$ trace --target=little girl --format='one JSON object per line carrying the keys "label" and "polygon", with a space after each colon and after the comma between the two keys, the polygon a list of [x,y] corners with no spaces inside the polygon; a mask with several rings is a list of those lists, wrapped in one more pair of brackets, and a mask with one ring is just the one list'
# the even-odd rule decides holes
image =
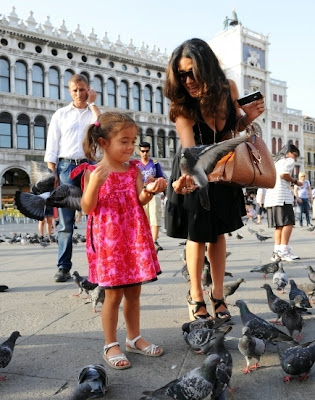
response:
{"label": "little girl", "polygon": [[87,229],[87,253],[89,264],[89,280],[105,288],[105,299],[102,309],[102,322],[105,338],[103,359],[114,369],[125,369],[132,366],[126,356],[120,349],[116,334],[119,306],[124,296],[123,311],[127,330],[126,351],[152,357],[161,356],[163,352],[162,348],[148,342],[140,336],[140,302],[141,284],[157,280],[157,275],[161,273],[148,221],[143,208],[152,198],[155,193],[163,192],[166,187],[166,179],[160,178],[143,188],[141,172],[136,165],[136,161],[128,161],[134,152],[138,129],[137,125],[128,115],[117,112],[107,112],[100,115],[95,123],[89,126],[83,145],[86,157],[95,161],[97,149],[103,153],[103,159],[96,165],[85,164],[77,167],[75,175],[85,170],[82,178],[83,194],[81,204],[83,213],[88,214]]}

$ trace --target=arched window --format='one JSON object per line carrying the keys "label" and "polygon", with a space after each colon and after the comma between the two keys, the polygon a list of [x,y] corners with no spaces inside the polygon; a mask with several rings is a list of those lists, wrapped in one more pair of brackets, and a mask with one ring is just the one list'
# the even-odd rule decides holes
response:
{"label": "arched window", "polygon": [[116,83],[114,79],[110,78],[109,78],[107,82],[107,88],[108,102],[108,106],[111,107],[115,108],[117,104],[116,99]]}
{"label": "arched window", "polygon": [[297,139],[295,142],[295,145],[298,149],[299,147],[299,142]]}
{"label": "arched window", "polygon": [[34,149],[37,150],[45,150],[46,146],[46,120],[43,116],[39,116],[35,118],[34,125]]}
{"label": "arched window", "polygon": [[33,92],[33,96],[42,97],[44,97],[44,73],[43,69],[40,65],[36,64],[34,64],[32,70],[32,76]]}
{"label": "arched window", "polygon": [[60,94],[59,77],[59,73],[58,69],[54,67],[50,67],[49,70],[49,97],[52,99],[60,99]]}
{"label": "arched window", "polygon": [[120,88],[121,106],[121,108],[125,109],[129,109],[129,100],[128,85],[126,81],[121,81]]}
{"label": "arched window", "polygon": [[282,139],[280,138],[278,138],[278,153],[282,148]]}
{"label": "arched window", "polygon": [[10,92],[10,68],[9,63],[6,59],[2,58],[0,58],[0,91],[5,92]]}
{"label": "arched window", "polygon": [[174,156],[176,152],[176,132],[172,131],[169,132],[168,141],[169,153],[171,158],[174,157]]}
{"label": "arched window", "polygon": [[148,113],[152,113],[152,88],[148,85],[146,85],[144,89],[144,95],[145,107],[145,111]]}
{"label": "arched window", "polygon": [[18,94],[23,95],[27,95],[27,68],[24,62],[20,61],[17,61],[15,65],[15,92]]}
{"label": "arched window", "polygon": [[162,89],[157,87],[155,95],[156,103],[156,113],[161,114],[163,114],[163,98]]}
{"label": "arched window", "polygon": [[155,151],[153,137],[154,134],[152,129],[150,128],[148,128],[145,133],[144,138],[144,142],[146,142],[150,143],[151,149],[151,153],[152,157],[154,157],[156,156]]}
{"label": "arched window", "polygon": [[157,157],[165,158],[165,131],[161,129],[158,131],[157,142],[157,148],[158,152]]}
{"label": "arched window", "polygon": [[136,111],[141,111],[141,107],[140,92],[140,86],[138,83],[134,83],[133,86],[132,90],[133,104],[133,109]]}
{"label": "arched window", "polygon": [[69,92],[69,90],[68,83],[71,78],[74,74],[74,72],[70,70],[66,70],[64,74],[64,100],[67,102],[71,102],[72,100],[72,98]]}
{"label": "arched window", "polygon": [[276,154],[277,150],[276,152],[276,138],[272,138],[272,154]]}
{"label": "arched window", "polygon": [[81,72],[80,74],[84,76],[87,80],[88,81],[88,85],[90,85],[90,77],[88,73],[86,72]]}
{"label": "arched window", "polygon": [[95,76],[93,82],[93,88],[96,92],[97,93],[97,97],[95,103],[100,106],[104,105],[103,104],[103,79],[99,76]]}
{"label": "arched window", "polygon": [[17,129],[17,148],[20,149],[30,149],[29,130],[29,120],[28,116],[22,114],[18,116]]}
{"label": "arched window", "polygon": [[12,148],[12,117],[9,113],[3,112],[4,113],[0,113],[0,148]]}

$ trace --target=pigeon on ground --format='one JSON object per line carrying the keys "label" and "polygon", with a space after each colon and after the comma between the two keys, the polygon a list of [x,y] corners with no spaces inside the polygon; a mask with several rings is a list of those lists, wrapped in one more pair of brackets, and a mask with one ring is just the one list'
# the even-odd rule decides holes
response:
{"label": "pigeon on ground", "polygon": [[237,233],[236,238],[240,240],[244,238],[243,237],[241,234]]}
{"label": "pigeon on ground", "polygon": [[186,263],[182,268],[181,272],[182,274],[182,275],[187,282],[190,282],[190,278],[187,265]]}
{"label": "pigeon on ground", "polygon": [[174,380],[159,389],[152,391],[145,391],[140,398],[140,400],[178,399],[183,400],[202,400],[210,397],[213,391],[216,377],[216,368],[220,360],[220,356],[210,354],[205,360],[201,367],[194,368],[181,377]]}
{"label": "pigeon on ground", "polygon": [[246,283],[244,279],[242,278],[238,278],[237,281],[230,283],[228,283],[224,284],[223,289],[224,299],[225,301],[227,297],[233,295],[235,292],[239,287],[242,282]]}
{"label": "pigeon on ground", "polygon": [[[14,331],[7,340],[0,345],[0,368],[5,368],[10,362],[12,358],[15,345],[17,338],[21,336],[19,332],[18,331]],[[0,381],[4,379],[6,377],[0,377]]]}
{"label": "pigeon on ground", "polygon": [[223,319],[211,319],[211,320],[199,318],[199,319],[194,320],[183,324],[182,327],[182,331],[188,333],[196,329],[201,329],[205,328],[208,329],[214,329],[214,330],[218,329],[227,322]]}
{"label": "pigeon on ground", "polygon": [[309,265],[309,266],[306,267],[306,268],[308,271],[308,276],[311,282],[314,283],[315,283],[315,272],[313,268],[311,268],[313,267]]}
{"label": "pigeon on ground", "polygon": [[289,282],[291,286],[291,291],[290,289],[289,296],[290,300],[294,300],[295,302],[295,304],[299,304],[301,306],[299,307],[308,308],[312,308],[312,307],[309,301],[308,297],[304,291],[298,288],[294,280],[290,278]]}
{"label": "pigeon on ground", "polygon": [[272,290],[270,285],[269,284],[265,284],[261,287],[266,290],[267,296],[268,305],[271,311],[277,315],[277,319],[275,321],[271,321],[274,323],[278,323],[278,321],[284,312],[289,309],[289,303],[275,295]]}
{"label": "pigeon on ground", "polygon": [[207,188],[208,186],[208,176],[213,170],[217,162],[225,155],[234,149],[238,145],[247,140],[248,140],[248,136],[241,136],[210,145],[200,145],[189,148],[182,148],[180,166],[182,174],[186,174],[191,176],[198,187],[201,205],[206,209],[210,210],[210,205]]}
{"label": "pigeon on ground", "polygon": [[310,303],[314,304],[314,302],[312,298],[315,292],[315,283],[310,282],[309,284],[308,282],[306,283],[297,284],[297,287],[300,289],[305,292],[309,299]]}
{"label": "pigeon on ground", "polygon": [[259,241],[262,242],[268,240],[266,239],[270,239],[273,237],[263,236],[256,232],[256,236]]}
{"label": "pigeon on ground", "polygon": [[286,292],[284,290],[288,283],[289,277],[288,279],[288,274],[284,271],[282,263],[280,261],[278,271],[275,272],[273,276],[273,282],[276,286],[276,290],[281,291],[282,295],[283,294]]}
{"label": "pigeon on ground", "polygon": [[99,302],[103,304],[105,299],[105,289],[98,286],[91,290],[89,292],[89,302],[92,302],[93,311],[96,313],[97,311],[96,307]]}
{"label": "pigeon on ground", "polygon": [[87,278],[82,277],[77,271],[74,271],[72,275],[74,281],[77,286],[78,286],[79,290],[78,294],[73,295],[75,296],[79,296],[81,295],[83,291],[82,284],[83,280]]}
{"label": "pigeon on ground", "polygon": [[9,287],[5,285],[0,285],[0,292],[3,292],[9,289]]}
{"label": "pigeon on ground", "polygon": [[226,394],[232,374],[232,368],[233,364],[232,357],[230,353],[226,347],[224,342],[225,340],[225,335],[223,332],[219,332],[216,336],[215,342],[213,346],[210,350],[210,354],[217,355],[221,358],[216,368],[216,377],[215,381],[212,395],[211,399],[218,399],[223,400],[226,398]]}
{"label": "pigeon on ground", "polygon": [[233,327],[229,325],[224,327],[221,331],[214,329],[203,328],[199,329],[195,329],[189,332],[190,333],[183,332],[184,339],[189,346],[194,350],[196,354],[207,354],[212,346],[213,346],[218,334],[223,332],[223,334],[227,334]]}
{"label": "pigeon on ground", "polygon": [[262,339],[274,344],[276,342],[283,341],[296,342],[293,338],[272,325],[270,323],[251,312],[248,308],[246,304],[243,300],[237,300],[235,305],[240,308],[241,319],[244,326],[248,326],[250,330],[250,334],[260,339]]}
{"label": "pigeon on ground", "polygon": [[108,377],[103,365],[99,364],[93,365],[88,365],[83,368],[80,372],[78,376],[78,384],[77,386],[68,399],[69,400],[86,400],[84,399],[103,397],[108,389]]}
{"label": "pigeon on ground", "polygon": [[283,381],[291,381],[295,375],[299,377],[297,378],[301,381],[307,380],[309,372],[313,365],[315,361],[315,345],[314,341],[288,348],[280,356],[281,365],[283,370],[289,375],[283,378]]}
{"label": "pigeon on ground", "polygon": [[315,230],[315,226],[311,226],[306,229],[307,231],[311,232]]}
{"label": "pigeon on ground", "polygon": [[248,228],[249,233],[254,234],[256,234],[258,232],[254,230],[249,227]]}
{"label": "pigeon on ground", "polygon": [[301,338],[301,332],[304,325],[303,319],[301,315],[298,311],[296,306],[294,300],[290,300],[289,308],[282,313],[282,322],[289,332],[290,336],[294,337],[293,336],[294,331],[296,330],[299,332],[297,337],[296,340],[300,340]]}
{"label": "pigeon on ground", "polygon": [[273,262],[261,265],[261,266],[255,267],[249,271],[252,272],[258,272],[263,273],[264,278],[266,279],[266,275],[269,274],[273,274],[279,270],[279,265],[280,261],[275,261],[277,262]]}
{"label": "pigeon on ground", "polygon": [[[238,344],[238,348],[241,353],[245,358],[248,367],[241,371],[245,374],[252,372],[250,370],[256,370],[259,366],[259,362],[261,357],[264,353],[266,348],[266,344],[265,340],[261,339],[255,337],[250,334],[250,329],[247,325],[242,328],[242,336],[239,340]],[[254,358],[257,362],[250,368],[250,361]]]}

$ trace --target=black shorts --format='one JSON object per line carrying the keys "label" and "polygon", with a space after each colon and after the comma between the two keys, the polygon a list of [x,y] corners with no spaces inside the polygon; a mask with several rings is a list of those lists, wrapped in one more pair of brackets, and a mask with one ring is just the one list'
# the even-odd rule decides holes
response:
{"label": "black shorts", "polygon": [[295,225],[295,217],[294,213],[293,206],[292,204],[285,204],[282,206],[267,207],[268,228],[278,227],[281,227],[289,225]]}
{"label": "black shorts", "polygon": [[45,212],[45,217],[53,217],[53,207],[46,207]]}

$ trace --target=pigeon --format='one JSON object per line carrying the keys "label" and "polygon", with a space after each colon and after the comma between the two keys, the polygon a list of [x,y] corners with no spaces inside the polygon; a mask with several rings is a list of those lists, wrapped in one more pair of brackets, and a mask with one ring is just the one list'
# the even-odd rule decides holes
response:
{"label": "pigeon", "polygon": [[181,271],[182,275],[187,282],[190,282],[190,278],[188,270],[187,264],[185,264],[182,269]]}
{"label": "pigeon", "polygon": [[225,334],[223,332],[219,332],[216,336],[216,338],[213,346],[210,350],[210,354],[217,355],[221,358],[216,368],[216,377],[215,381],[212,395],[211,399],[218,399],[223,400],[227,397],[225,395],[229,385],[232,374],[232,368],[233,364],[232,357],[230,353],[226,347],[224,342],[225,338]]}
{"label": "pigeon", "polygon": [[84,399],[103,397],[108,389],[108,377],[103,365],[99,364],[93,365],[88,365],[83,368],[79,373],[78,378],[78,384],[68,399],[69,400],[86,400]]}
{"label": "pigeon", "polygon": [[239,287],[242,282],[246,283],[244,279],[242,278],[238,278],[237,281],[230,283],[228,283],[224,284],[223,288],[224,300],[226,300],[226,297],[230,296],[235,293],[235,292]]}
{"label": "pigeon", "polygon": [[54,172],[45,165],[47,164],[31,161],[31,172],[30,176],[31,180],[31,184],[33,185],[31,190],[33,194],[38,195],[43,193],[52,191],[54,188],[56,177]]}
{"label": "pigeon", "polygon": [[256,234],[258,232],[254,230],[249,227],[248,228],[248,232],[252,234]]}
{"label": "pigeon", "polygon": [[99,302],[103,304],[104,303],[105,295],[105,289],[100,287],[97,285],[94,289],[89,291],[89,296],[90,302],[92,302],[93,311],[96,313],[97,312],[96,307]]}
{"label": "pigeon", "polygon": [[241,234],[237,233],[236,238],[240,240],[244,238],[243,237]]}
{"label": "pigeon", "polygon": [[311,282],[314,283],[315,283],[315,272],[312,267],[313,266],[308,265],[310,266],[307,266],[306,268],[308,271],[308,276]]}
{"label": "pigeon", "polygon": [[315,226],[311,226],[306,229],[307,231],[311,232],[315,230]]}
{"label": "pigeon", "polygon": [[[184,339],[189,346],[194,350],[196,354],[207,354],[212,346],[213,346],[217,336],[219,332],[214,329],[203,328],[199,329],[194,329],[188,333],[183,332]],[[224,327],[222,333],[227,334],[233,327],[229,325]]]}
{"label": "pigeon", "polygon": [[263,236],[256,232],[255,234],[256,234],[257,239],[261,242],[268,240],[266,239],[270,239],[273,237]]}
{"label": "pigeon", "polygon": [[216,370],[217,366],[220,361],[220,357],[215,354],[211,354],[206,358],[201,367],[194,368],[181,377],[174,380],[162,387],[156,390],[143,392],[140,400],[178,399],[183,400],[200,400],[210,398],[211,394],[212,394],[216,377]]}
{"label": "pigeon", "polygon": [[200,145],[189,148],[182,148],[180,166],[182,174],[190,175],[199,189],[199,194],[201,205],[206,209],[210,210],[210,205],[207,188],[208,184],[208,176],[213,170],[217,162],[225,155],[234,149],[238,145],[247,140],[248,140],[248,136],[244,135],[218,143],[210,145]]}
{"label": "pigeon", "polygon": [[315,361],[315,345],[314,341],[288,348],[280,356],[281,366],[285,373],[290,374],[284,377],[282,381],[291,381],[294,376],[298,376],[299,381],[303,381],[307,379],[310,370]]}
{"label": "pigeon", "polygon": [[[5,368],[10,362],[12,358],[15,345],[17,338],[21,336],[19,332],[18,331],[14,331],[7,340],[0,345],[0,368]],[[6,377],[0,377],[0,381],[4,379]]]}
{"label": "pigeon", "polygon": [[303,325],[304,325],[302,317],[298,311],[296,306],[294,300],[290,300],[289,308],[282,313],[282,322],[289,332],[290,336],[293,336],[293,333],[296,329],[299,333],[296,339],[299,340],[301,339],[301,333]]}
{"label": "pigeon", "polygon": [[223,319],[213,319],[211,320],[199,318],[199,319],[194,320],[183,324],[182,327],[182,331],[188,333],[196,329],[204,329],[202,328],[211,329],[219,329],[226,321]]}
{"label": "pigeon", "polygon": [[281,291],[282,295],[283,294],[286,292],[284,290],[288,283],[289,278],[288,277],[283,268],[283,267],[282,263],[279,263],[279,267],[278,271],[275,272],[273,276],[273,283],[277,286],[276,289],[276,290]]}
{"label": "pigeon", "polygon": [[78,286],[79,290],[78,294],[73,295],[75,296],[79,296],[81,295],[83,291],[82,284],[83,280],[87,278],[82,277],[77,271],[74,271],[72,275],[74,281],[77,286]]}
{"label": "pigeon", "polygon": [[314,304],[314,302],[312,298],[314,294],[315,290],[315,283],[309,282],[311,283],[307,283],[297,284],[297,286],[298,288],[305,292],[308,297],[310,301],[310,303]]}
{"label": "pigeon", "polygon": [[280,298],[274,294],[269,284],[265,284],[261,287],[266,290],[267,296],[268,305],[271,311],[277,315],[277,319],[275,321],[271,321],[274,323],[278,323],[278,321],[284,312],[289,309],[290,306],[288,302]]}
{"label": "pigeon", "polygon": [[255,267],[249,271],[252,272],[259,272],[263,273],[264,278],[266,279],[266,275],[269,274],[273,274],[279,270],[279,261],[274,261],[276,262],[273,262],[261,265],[261,266]]}
{"label": "pigeon", "polygon": [[312,308],[312,307],[309,301],[308,297],[304,291],[298,288],[294,280],[290,278],[289,282],[291,286],[291,289],[289,295],[290,300],[294,300],[296,304],[298,304],[303,308]]}
{"label": "pigeon", "polygon": [[0,285],[0,292],[4,292],[9,289],[9,287],[5,285]]}
{"label": "pigeon", "polygon": [[201,279],[203,288],[208,287],[212,284],[212,280],[210,268],[210,264],[206,256],[204,258],[204,266],[202,272]]}
{"label": "pigeon", "polygon": [[269,342],[273,344],[280,341],[287,341],[296,343],[293,338],[272,325],[268,322],[251,312],[250,312],[244,300],[237,300],[235,305],[240,308],[241,319],[244,326],[248,326],[250,330],[250,334],[258,338]]}
{"label": "pigeon", "polygon": [[[250,370],[256,370],[259,366],[259,362],[261,357],[264,353],[266,349],[266,341],[255,337],[250,334],[250,329],[247,325],[242,328],[242,336],[238,342],[238,348],[240,352],[245,358],[248,367],[241,371],[245,374],[252,372]],[[250,368],[250,361],[254,358],[257,362]]]}

